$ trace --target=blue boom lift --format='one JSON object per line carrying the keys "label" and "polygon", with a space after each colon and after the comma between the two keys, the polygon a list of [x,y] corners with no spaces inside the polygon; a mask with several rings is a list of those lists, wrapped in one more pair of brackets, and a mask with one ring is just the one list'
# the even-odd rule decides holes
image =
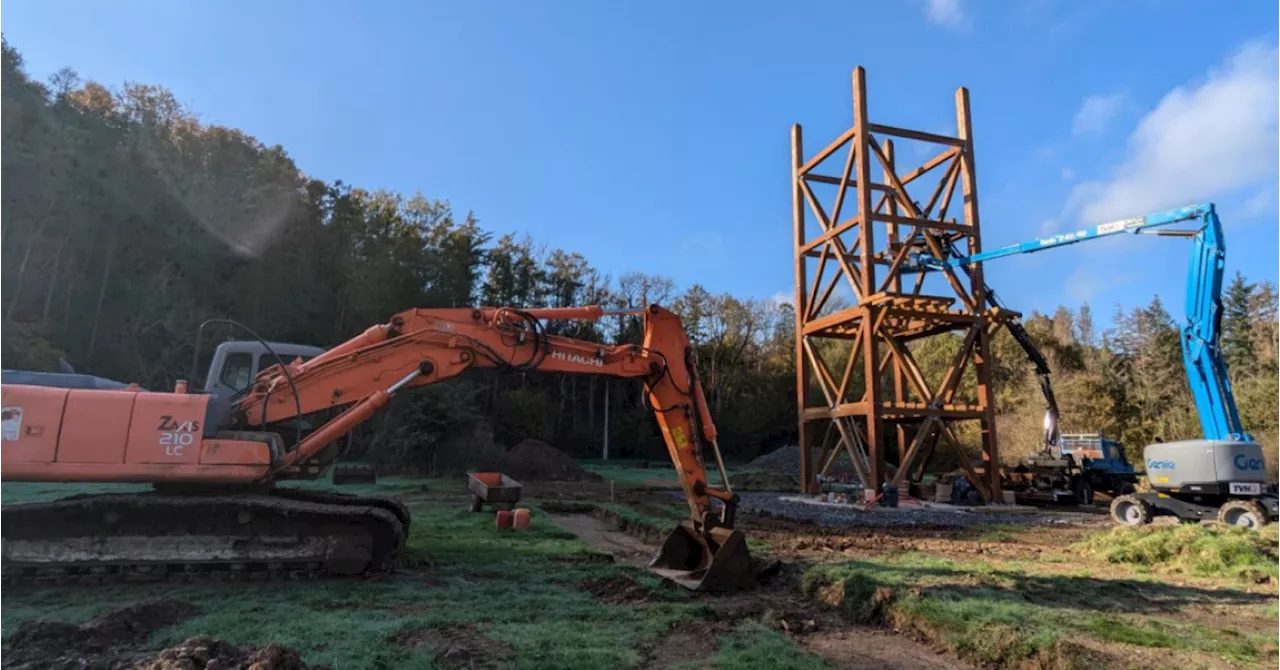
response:
{"label": "blue boom lift", "polygon": [[[1006,477],[1006,486],[1020,498],[1035,499],[1047,495],[1054,502],[1072,500],[1083,505],[1093,505],[1095,491],[1103,491],[1113,497],[1133,492],[1137,479],[1136,473],[1118,444],[1099,435],[1062,435],[1059,426],[1059,412],[1051,381],[1051,370],[1046,359],[1022,324],[1014,319],[1003,322],[1009,332],[1024,351],[1034,368],[1046,406],[1041,450],[1027,458],[1014,469],[1015,477]],[[926,255],[917,255],[911,260],[916,269],[940,269],[945,265]],[[997,310],[1008,311],[990,286],[985,286],[986,301]],[[948,259],[965,258],[956,252],[949,239],[944,237],[939,242]],[[955,266],[968,274],[971,264],[956,262]]]}
{"label": "blue boom lift", "polygon": [[[1149,523],[1154,515],[1173,515],[1185,521],[1215,519],[1229,525],[1257,528],[1277,518],[1277,485],[1267,483],[1262,449],[1242,426],[1219,343],[1222,308],[1221,297],[1225,251],[1221,225],[1213,204],[1202,204],[1116,221],[1081,230],[1032,240],[965,257],[946,245],[944,259],[921,253],[914,256],[913,265],[919,269],[965,268],[997,258],[1035,252],[1119,234],[1153,234],[1163,236],[1188,237],[1192,240],[1186,299],[1186,316],[1181,329],[1181,343],[1185,367],[1203,431],[1203,438],[1149,445],[1143,451],[1152,491],[1122,494],[1112,501],[1111,514],[1118,523],[1134,526]],[[1199,223],[1194,229],[1161,230],[1166,226],[1186,222]]]}

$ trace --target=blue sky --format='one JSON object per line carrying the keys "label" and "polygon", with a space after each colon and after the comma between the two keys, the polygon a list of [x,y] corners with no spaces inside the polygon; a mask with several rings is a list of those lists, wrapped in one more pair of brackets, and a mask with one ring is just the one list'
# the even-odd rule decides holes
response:
{"label": "blue sky", "polygon": [[[1277,279],[1277,7],[1265,2],[1204,3],[1140,0],[1122,3],[1084,0],[904,0],[897,2],[718,3],[549,1],[543,2],[157,2],[100,3],[16,0],[3,4],[3,33],[39,79],[66,65],[111,87],[132,80],[167,86],[207,122],[242,128],[268,144],[280,143],[314,177],[447,199],[495,232],[526,231],[549,246],[581,252],[603,272],[645,271],[721,292],[764,299],[792,294],[789,127],[802,122],[810,153],[850,125],[850,70],[859,63],[868,70],[870,117],[880,123],[954,134],[954,88],[970,88],[985,247],[1191,202],[1215,200],[1227,227],[1228,271]],[[1142,238],[1109,240],[992,263],[986,277],[1012,307],[1027,312],[1088,300],[1100,316],[1159,294],[1181,315],[1186,241]]]}

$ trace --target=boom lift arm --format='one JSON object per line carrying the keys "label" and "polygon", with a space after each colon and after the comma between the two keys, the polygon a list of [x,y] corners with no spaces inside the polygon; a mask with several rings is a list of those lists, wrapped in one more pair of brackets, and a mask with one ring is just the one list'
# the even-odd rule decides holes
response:
{"label": "boom lift arm", "polygon": [[[1184,362],[1205,439],[1253,442],[1252,437],[1243,429],[1225,364],[1218,344],[1222,315],[1221,293],[1225,259],[1225,246],[1220,222],[1213,203],[1184,207],[1106,223],[1094,227],[1010,245],[970,256],[952,255],[940,259],[925,253],[917,254],[913,260],[917,268],[938,269],[945,267],[967,268],[978,263],[1007,256],[1030,253],[1120,234],[1150,234],[1175,237],[1192,237],[1190,263],[1186,289],[1186,316],[1180,330]],[[1183,222],[1197,222],[1195,229],[1158,230],[1163,227]]]}
{"label": "boom lift arm", "polygon": [[[1005,319],[1004,324],[1032,364],[1046,404],[1046,410],[1043,426],[1043,448],[1050,451],[1059,445],[1061,435],[1059,424],[1060,413],[1052,387],[1050,367],[1046,359],[1020,321],[1013,319]],[[1007,310],[995,291],[989,285],[985,285],[984,295],[988,304],[997,310]],[[940,240],[942,249],[950,257],[958,256],[950,239],[943,236]],[[970,265],[958,266],[969,276]]]}

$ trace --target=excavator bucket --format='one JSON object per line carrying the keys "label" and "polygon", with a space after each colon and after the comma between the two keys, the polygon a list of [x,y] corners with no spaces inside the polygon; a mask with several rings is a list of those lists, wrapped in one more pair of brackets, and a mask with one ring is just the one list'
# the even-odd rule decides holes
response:
{"label": "excavator bucket", "polygon": [[728,592],[750,589],[756,582],[754,563],[747,547],[745,536],[741,531],[715,527],[706,533],[698,533],[692,521],[685,521],[668,535],[659,553],[648,565],[652,572],[693,591]]}

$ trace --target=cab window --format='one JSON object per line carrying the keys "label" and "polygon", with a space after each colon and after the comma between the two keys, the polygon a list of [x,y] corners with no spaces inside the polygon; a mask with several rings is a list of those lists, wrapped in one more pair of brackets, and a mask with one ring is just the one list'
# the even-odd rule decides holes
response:
{"label": "cab window", "polygon": [[220,378],[221,383],[237,391],[243,390],[249,385],[253,377],[253,354],[244,352],[237,352],[227,355]]}

